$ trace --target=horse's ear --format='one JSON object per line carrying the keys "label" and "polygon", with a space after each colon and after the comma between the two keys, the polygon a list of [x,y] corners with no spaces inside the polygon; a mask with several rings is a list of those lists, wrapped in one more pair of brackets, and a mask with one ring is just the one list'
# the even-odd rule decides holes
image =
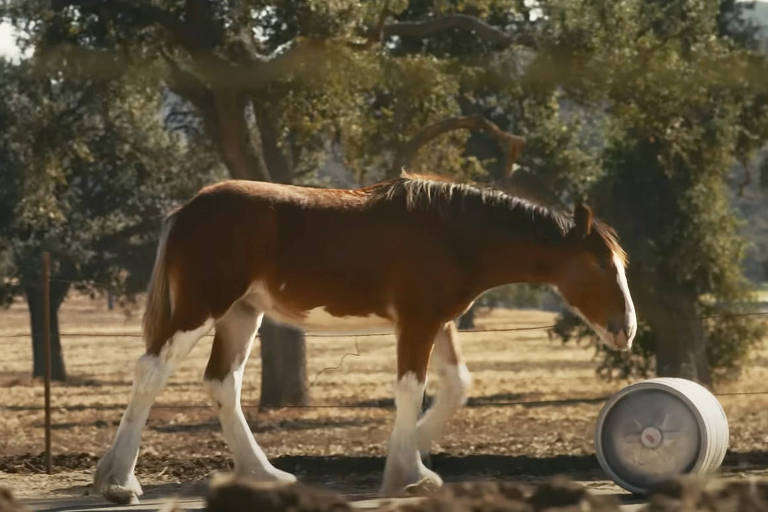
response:
{"label": "horse's ear", "polygon": [[575,220],[574,232],[577,237],[584,238],[588,236],[591,232],[593,223],[593,214],[590,207],[582,203],[577,203],[574,210],[574,222]]}

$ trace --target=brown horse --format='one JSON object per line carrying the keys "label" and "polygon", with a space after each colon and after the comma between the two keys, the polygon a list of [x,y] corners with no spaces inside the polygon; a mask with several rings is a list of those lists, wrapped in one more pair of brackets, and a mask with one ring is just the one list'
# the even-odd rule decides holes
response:
{"label": "brown horse", "polygon": [[[144,319],[146,352],[137,362],[132,394],[112,446],[99,463],[95,477],[95,487],[113,502],[135,501],[142,491],[134,473],[141,433],[153,401],[175,367],[201,337],[215,327],[215,338],[203,380],[218,411],[223,433],[234,456],[236,472],[265,480],[293,482],[296,477],[272,466],[252,435],[240,407],[240,390],[245,364],[264,313],[287,323],[300,324],[308,311],[319,307],[336,316],[375,314],[393,321],[397,336],[396,414],[381,490],[384,495],[396,495],[412,484],[440,485],[441,477],[424,466],[419,454],[426,455],[446,419],[465,402],[471,379],[462,359],[453,322],[484,290],[507,283],[532,282],[553,284],[610,347],[629,349],[636,330],[635,313],[625,277],[626,256],[610,227],[593,219],[590,209],[579,205],[571,218],[496,191],[471,186],[406,177],[361,189],[351,190],[316,189],[259,182],[229,181],[208,187],[167,218],[162,231]],[[418,419],[432,347],[442,384],[432,407]]]}

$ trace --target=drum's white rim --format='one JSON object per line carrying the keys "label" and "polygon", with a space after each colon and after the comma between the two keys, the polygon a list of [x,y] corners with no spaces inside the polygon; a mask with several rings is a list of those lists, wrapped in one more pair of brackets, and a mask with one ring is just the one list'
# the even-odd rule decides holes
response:
{"label": "drum's white rim", "polygon": [[696,460],[690,471],[692,473],[696,472],[702,468],[710,451],[708,447],[710,435],[707,429],[707,424],[698,408],[686,395],[670,383],[676,382],[690,388],[692,384],[700,388],[712,397],[722,413],[727,426],[727,419],[720,403],[706,388],[690,380],[679,378],[657,378],[639,382],[626,387],[617,393],[605,404],[598,417],[595,433],[596,456],[601,467],[617,484],[629,491],[638,494],[645,494],[648,489],[637,486],[621,478],[612,468],[603,454],[602,433],[606,417],[618,402],[627,395],[639,389],[658,390],[667,392],[680,399],[694,416],[699,430],[700,444]]}

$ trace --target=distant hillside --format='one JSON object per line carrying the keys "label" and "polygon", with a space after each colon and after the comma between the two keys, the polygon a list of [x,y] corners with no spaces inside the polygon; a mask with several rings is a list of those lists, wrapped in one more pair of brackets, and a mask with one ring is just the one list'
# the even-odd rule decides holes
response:
{"label": "distant hillside", "polygon": [[[742,229],[743,234],[750,244],[744,263],[744,269],[748,278],[754,282],[768,282],[768,191],[761,190],[756,183],[745,190],[743,197],[734,197],[734,204],[745,223]],[[743,11],[746,18],[761,28],[762,48],[768,51],[768,1],[757,1],[752,9],[747,9]],[[741,176],[744,171],[737,168],[735,172],[736,176]],[[767,158],[768,150],[763,150],[762,158]]]}
{"label": "distant hillside", "polygon": [[754,6],[754,9],[745,9],[745,13],[748,18],[755,21],[756,24],[762,26],[768,26],[768,2],[763,1],[763,2],[757,1]]}
{"label": "distant hillside", "polygon": [[[750,245],[743,265],[746,276],[754,283],[763,283],[768,282],[768,191],[760,189],[757,184],[753,184],[745,190],[742,197],[734,197],[734,204],[744,222],[742,232]],[[741,177],[741,173],[737,170],[736,175]]]}
{"label": "distant hillside", "polygon": [[768,49],[768,2],[756,2],[753,9],[746,9],[743,11],[746,18],[761,28],[761,34],[762,46],[764,49]]}

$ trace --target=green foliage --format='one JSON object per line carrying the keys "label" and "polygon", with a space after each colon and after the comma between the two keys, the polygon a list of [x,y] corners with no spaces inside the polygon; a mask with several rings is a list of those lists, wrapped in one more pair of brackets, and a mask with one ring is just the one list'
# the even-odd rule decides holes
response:
{"label": "green foliage", "polygon": [[706,320],[705,327],[707,334],[707,340],[706,353],[713,370],[713,375],[716,379],[723,380],[731,379],[739,376],[741,364],[748,355],[750,350],[761,343],[768,334],[768,325],[755,317],[741,316],[738,311],[725,313],[719,308],[709,308],[705,314]]}
{"label": "green foliage", "polygon": [[[653,376],[656,370],[656,347],[658,336],[647,322],[640,321],[634,343],[630,351],[626,352],[615,351],[602,344],[589,327],[579,317],[567,309],[559,315],[552,333],[565,343],[574,342],[593,347],[598,364],[596,372],[599,376],[607,380],[647,378]],[[724,313],[721,308],[710,307],[705,310],[704,321],[706,341],[706,356],[709,363],[715,380],[722,381],[736,378],[740,375],[741,365],[751,349],[761,344],[768,333],[768,328],[765,323],[743,313],[733,312]]]}
{"label": "green foliage", "polygon": [[[728,315],[705,322],[706,297],[713,297],[721,304],[738,304],[749,301],[749,287],[739,264],[746,250],[727,185],[731,170],[738,159],[754,153],[765,139],[768,126],[763,85],[752,78],[752,66],[764,69],[765,59],[733,45],[732,39],[718,36],[718,5],[709,1],[595,3],[587,12],[562,15],[558,43],[567,46],[571,63],[577,47],[579,64],[586,70],[567,82],[569,89],[589,99],[600,98],[606,112],[606,142],[602,156],[604,174],[589,192],[598,212],[616,227],[632,260],[629,273],[631,287],[635,292],[640,318],[670,293],[697,303],[704,334],[708,362],[716,377],[732,374],[748,350],[764,333],[757,318]],[[626,357],[599,351],[602,374],[609,375],[607,368],[617,368],[619,375],[646,374],[652,366],[654,338],[671,344],[662,322],[641,328],[635,352]],[[608,9],[611,21],[609,35],[602,21]],[[696,336],[697,326],[690,326],[690,336]],[[561,333],[567,339],[571,332],[565,328]]]}
{"label": "green foliage", "polygon": [[641,321],[638,325],[638,329],[634,343],[630,351],[622,352],[611,350],[601,343],[580,317],[569,310],[565,310],[559,316],[551,333],[561,339],[563,343],[573,342],[585,344],[595,349],[595,356],[598,361],[597,374],[606,380],[621,379],[650,378],[655,371],[655,348],[656,340],[652,330],[648,324]]}
{"label": "green foliage", "polygon": [[[141,245],[150,238],[119,235],[143,219],[157,219],[161,210],[206,177],[183,157],[197,147],[174,139],[152,114],[171,69],[183,70],[202,91],[185,95],[199,115],[198,125],[222,152],[205,111],[206,93],[236,90],[248,107],[249,137],[275,143],[278,158],[262,151],[267,166],[285,165],[291,180],[312,184],[330,184],[329,166],[343,167],[343,184],[375,181],[389,173],[398,151],[426,127],[449,118],[480,114],[503,129],[526,137],[526,147],[515,172],[547,192],[549,203],[566,205],[587,198],[601,216],[617,228],[632,259],[630,279],[641,319],[661,296],[683,297],[704,315],[711,302],[730,305],[748,302],[748,285],[738,264],[746,251],[727,181],[735,162],[747,163],[768,137],[768,63],[754,48],[754,27],[739,21],[742,5],[731,0],[538,0],[293,1],[213,2],[152,1],[146,9],[198,29],[192,41],[131,3],[87,2],[88,6],[52,10],[47,2],[6,1],[6,15],[26,29],[26,43],[37,49],[46,81],[30,80],[31,97],[5,109],[16,116],[16,129],[30,144],[0,149],[0,159],[25,172],[6,173],[7,189],[0,188],[0,222],[15,226],[0,236],[15,239],[13,253],[0,251],[0,266],[8,277],[18,272],[24,229],[33,233],[31,247],[46,244],[69,254],[83,276],[90,261],[111,269],[104,277],[121,275],[120,250],[91,244],[107,232],[109,240]],[[492,183],[502,176],[505,155],[488,134],[452,131],[430,141],[409,164],[409,170]],[[750,317],[729,317],[715,323],[702,319],[709,359],[717,374],[734,367],[761,333]],[[417,35],[385,36],[385,25],[430,21],[451,13],[470,16],[510,35],[527,34],[535,45],[501,44],[463,26]],[[600,371],[607,376],[615,365],[620,375],[651,372],[654,338],[673,344],[659,319],[648,318],[640,333],[635,354],[621,361],[607,354]],[[483,300],[518,304],[547,296],[530,287],[489,293]],[[142,200],[121,202],[117,213],[105,207],[143,187]],[[96,175],[109,186],[92,190],[87,186]]]}
{"label": "green foliage", "polygon": [[535,309],[553,311],[560,311],[563,306],[563,301],[555,291],[550,287],[546,285],[524,284],[517,284],[513,285],[508,285],[492,289],[485,293],[477,299],[476,305],[480,307],[493,308],[497,308],[501,307],[510,308]]}
{"label": "green foliage", "polygon": [[24,285],[38,281],[42,251],[51,251],[54,264],[53,278],[66,280],[85,290],[109,289],[114,293],[130,293],[143,289],[147,280],[161,220],[168,209],[213,177],[216,166],[180,134],[167,131],[159,114],[163,100],[156,90],[147,88],[140,82],[81,83],[68,80],[43,78],[34,62],[24,61],[16,65],[2,61],[0,111],[8,124],[0,136],[0,189],[2,193],[0,220],[0,240],[4,241],[0,259],[0,294],[6,302],[21,292]]}

